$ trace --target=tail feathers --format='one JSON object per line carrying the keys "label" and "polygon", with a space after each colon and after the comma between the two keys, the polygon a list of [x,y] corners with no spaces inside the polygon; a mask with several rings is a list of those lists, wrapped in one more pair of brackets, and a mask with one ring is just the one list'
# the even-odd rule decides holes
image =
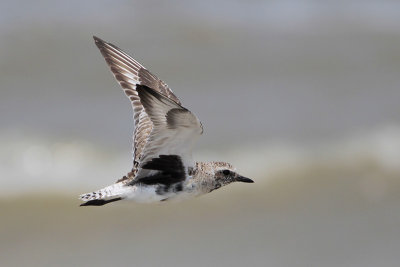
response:
{"label": "tail feathers", "polygon": [[121,197],[117,197],[119,198],[109,199],[110,200],[99,199],[91,200],[83,203],[79,206],[101,206],[107,204],[111,202],[118,201],[122,199]]}
{"label": "tail feathers", "polygon": [[120,183],[116,183],[116,184],[111,185],[102,189],[92,192],[80,195],[79,199],[85,202],[80,205],[83,206],[95,205],[97,206],[102,205],[122,199],[123,191],[123,187],[124,185]]}

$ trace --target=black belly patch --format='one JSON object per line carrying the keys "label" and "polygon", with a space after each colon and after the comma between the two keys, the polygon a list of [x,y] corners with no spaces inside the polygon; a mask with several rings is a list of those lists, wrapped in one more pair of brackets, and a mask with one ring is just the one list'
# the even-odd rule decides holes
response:
{"label": "black belly patch", "polygon": [[177,191],[182,191],[182,183],[186,178],[185,171],[181,158],[177,155],[161,155],[157,158],[154,158],[142,166],[143,169],[154,170],[159,172],[153,175],[141,178],[135,181],[135,183],[141,183],[147,185],[157,185],[155,184],[163,185],[165,191],[169,190],[170,186],[177,184],[174,189]]}
{"label": "black belly patch", "polygon": [[179,182],[171,185],[163,185],[161,184],[157,185],[156,190],[156,194],[160,195],[164,195],[172,193],[176,193],[175,194],[180,192],[183,191],[183,182]]}
{"label": "black belly patch", "polygon": [[176,191],[174,192],[179,192],[183,191],[183,187],[182,183],[177,183],[179,184],[176,184],[174,190]]}

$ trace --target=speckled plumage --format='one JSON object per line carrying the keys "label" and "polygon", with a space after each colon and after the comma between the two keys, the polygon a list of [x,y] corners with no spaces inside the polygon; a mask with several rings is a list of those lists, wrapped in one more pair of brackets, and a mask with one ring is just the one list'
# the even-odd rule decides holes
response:
{"label": "speckled plumage", "polygon": [[223,162],[194,162],[191,155],[192,149],[198,138],[203,132],[203,126],[196,116],[184,107],[168,86],[131,57],[117,47],[98,38],[94,37],[96,43],[115,77],[132,103],[135,127],[133,137],[133,166],[131,171],[120,179],[116,183],[99,190],[81,195],[80,199],[85,202],[80,206],[98,206],[119,200],[128,199],[138,202],[155,202],[176,199],[182,199],[208,193],[230,183],[238,181],[249,183],[253,181],[236,173],[234,168],[231,164]]}

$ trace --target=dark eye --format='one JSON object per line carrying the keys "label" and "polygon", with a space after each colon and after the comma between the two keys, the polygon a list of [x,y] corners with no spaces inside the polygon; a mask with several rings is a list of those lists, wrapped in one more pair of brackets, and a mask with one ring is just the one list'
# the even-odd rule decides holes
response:
{"label": "dark eye", "polygon": [[225,175],[229,175],[231,172],[228,170],[223,170],[223,174]]}

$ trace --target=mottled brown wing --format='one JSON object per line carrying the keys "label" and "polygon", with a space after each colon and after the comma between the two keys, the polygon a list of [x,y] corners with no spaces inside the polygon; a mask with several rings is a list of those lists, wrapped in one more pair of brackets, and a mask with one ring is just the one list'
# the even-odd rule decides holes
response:
{"label": "mottled brown wing", "polygon": [[139,63],[130,56],[117,47],[94,36],[95,43],[98,48],[105,59],[115,77],[132,103],[133,110],[134,124],[135,125],[133,137],[133,165],[131,177],[134,177],[137,171],[145,147],[153,127],[153,124],[145,111],[143,106],[140,101],[138,94],[136,90],[137,85],[144,85],[154,90],[179,105],[181,104],[179,100],[173,93],[171,89],[166,84],[151,73]]}
{"label": "mottled brown wing", "polygon": [[153,127],[140,162],[137,174],[134,181],[136,181],[153,175],[157,175],[159,171],[146,167],[149,163],[161,157],[171,156],[179,158],[183,166],[185,171],[194,167],[194,163],[192,159],[192,149],[203,132],[203,128],[201,123],[197,117],[190,111],[165,96],[146,86],[138,85],[137,90],[140,100],[146,112],[153,123]]}

